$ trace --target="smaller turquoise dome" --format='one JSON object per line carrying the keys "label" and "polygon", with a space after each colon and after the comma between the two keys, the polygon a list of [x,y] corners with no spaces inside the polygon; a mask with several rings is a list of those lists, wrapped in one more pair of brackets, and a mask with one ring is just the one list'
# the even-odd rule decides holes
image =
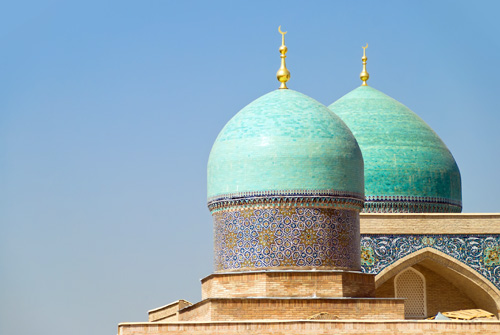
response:
{"label": "smaller turquoise dome", "polygon": [[339,192],[343,194],[353,194],[362,201],[364,194],[363,159],[358,144],[348,127],[324,105],[305,95],[289,89],[279,89],[271,92],[250,103],[232,118],[220,132],[211,150],[208,165],[208,201],[215,198],[253,195],[306,193],[317,194],[324,192]]}
{"label": "smaller turquoise dome", "polygon": [[453,156],[440,138],[421,118],[405,106],[387,95],[369,86],[361,86],[347,94],[328,107],[347,124],[356,138],[363,154],[365,169],[365,212],[461,212],[461,181],[460,172]]}

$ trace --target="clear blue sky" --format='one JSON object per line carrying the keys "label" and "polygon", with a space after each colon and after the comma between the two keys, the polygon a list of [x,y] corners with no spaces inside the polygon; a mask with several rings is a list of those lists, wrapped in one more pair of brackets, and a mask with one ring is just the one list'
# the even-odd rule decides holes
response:
{"label": "clear blue sky", "polygon": [[462,173],[464,212],[499,212],[500,121],[498,80],[500,47],[497,1],[226,1],[17,1],[3,2],[0,11],[0,334],[80,335],[115,334],[118,322],[147,320],[147,311],[178,299],[200,301],[200,279],[212,272],[212,221],[206,206],[206,165],[211,145],[224,124],[247,103],[278,87],[275,74],[279,66],[280,24],[287,32],[288,64],[292,77],[288,85],[328,105],[359,85],[362,47],[367,41],[369,84],[407,105],[436,131],[451,150]]}

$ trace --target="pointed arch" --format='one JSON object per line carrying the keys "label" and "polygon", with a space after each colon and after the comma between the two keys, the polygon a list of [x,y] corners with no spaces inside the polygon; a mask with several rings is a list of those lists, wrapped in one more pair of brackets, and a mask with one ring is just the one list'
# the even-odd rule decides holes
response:
{"label": "pointed arch", "polygon": [[394,280],[395,296],[397,298],[405,298],[405,318],[424,318],[427,316],[426,281],[424,275],[412,267],[408,267],[396,275]]}
{"label": "pointed arch", "polygon": [[412,266],[426,260],[431,260],[443,267],[454,270],[454,271],[463,276],[470,282],[471,286],[482,291],[491,299],[495,306],[495,313],[498,317],[500,313],[500,291],[486,278],[481,274],[469,266],[462,262],[440,251],[430,247],[426,247],[410,254],[398,260],[385,268],[375,276],[375,286],[377,288],[391,278]]}

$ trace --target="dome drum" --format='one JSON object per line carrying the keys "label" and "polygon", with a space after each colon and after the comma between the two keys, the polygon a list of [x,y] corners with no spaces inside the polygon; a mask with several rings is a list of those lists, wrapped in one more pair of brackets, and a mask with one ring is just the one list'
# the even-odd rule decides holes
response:
{"label": "dome drum", "polygon": [[355,270],[359,271],[361,267],[359,219],[359,210],[289,206],[273,208],[242,208],[225,211],[218,211],[213,214],[215,247],[214,254],[215,272],[250,271],[262,269],[292,269]]}

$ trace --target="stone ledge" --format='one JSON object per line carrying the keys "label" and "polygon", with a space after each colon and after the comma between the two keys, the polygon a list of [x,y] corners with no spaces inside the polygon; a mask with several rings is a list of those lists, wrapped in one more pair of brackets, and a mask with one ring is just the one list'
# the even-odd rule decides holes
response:
{"label": "stone ledge", "polygon": [[382,235],[389,234],[393,235],[402,234],[500,234],[500,213],[373,213],[360,214],[360,230],[361,234],[377,234]]}
{"label": "stone ledge", "polygon": [[327,334],[350,335],[368,334],[373,335],[426,335],[430,334],[451,335],[498,335],[500,327],[500,321],[447,321],[425,320],[385,320],[381,321],[373,320],[289,320],[275,321],[250,320],[246,321],[216,321],[200,322],[150,323],[145,322],[123,323],[118,324],[118,335],[150,335],[153,331],[157,335],[205,335],[209,334],[226,335],[242,334],[251,335],[271,334],[275,335],[310,335]]}
{"label": "stone ledge", "polygon": [[149,322],[145,321],[139,322],[122,322],[117,325],[120,326],[141,326],[156,325],[154,326],[163,325],[187,325],[210,324],[279,324],[302,323],[343,323],[378,324],[382,323],[386,324],[395,323],[440,323],[463,324],[494,324],[500,326],[500,320],[495,320],[489,321],[483,320],[479,321],[475,320],[405,320],[398,319],[378,320],[362,320],[354,319],[332,320],[315,320],[293,319],[288,320],[250,320],[228,321],[182,321],[171,323],[173,322]]}

